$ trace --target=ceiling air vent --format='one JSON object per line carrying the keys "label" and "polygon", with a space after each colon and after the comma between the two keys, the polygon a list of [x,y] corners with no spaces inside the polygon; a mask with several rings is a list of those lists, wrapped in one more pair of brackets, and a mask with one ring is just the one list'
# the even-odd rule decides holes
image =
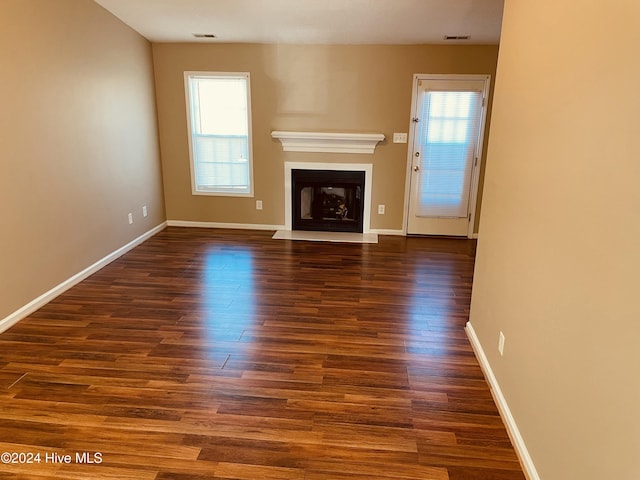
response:
{"label": "ceiling air vent", "polygon": [[215,38],[217,37],[213,34],[207,34],[197,33],[193,33],[192,35],[197,38]]}
{"label": "ceiling air vent", "polygon": [[444,40],[468,40],[470,39],[470,35],[445,35],[444,38]]}

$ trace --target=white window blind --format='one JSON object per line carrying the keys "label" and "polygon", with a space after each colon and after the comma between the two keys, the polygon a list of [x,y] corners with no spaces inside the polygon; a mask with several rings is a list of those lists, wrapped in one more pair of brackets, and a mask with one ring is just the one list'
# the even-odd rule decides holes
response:
{"label": "white window blind", "polygon": [[420,185],[420,194],[417,209],[417,215],[427,217],[467,217],[473,163],[475,159],[482,105],[482,93],[473,91],[431,91],[425,90],[422,95],[420,108],[422,113],[419,136],[422,159],[419,179]]}
{"label": "white window blind", "polygon": [[250,127],[250,105],[249,74],[228,74],[224,73],[196,74],[186,73],[185,78],[186,82],[190,140],[192,180],[194,193],[207,194],[252,195],[252,170]]}

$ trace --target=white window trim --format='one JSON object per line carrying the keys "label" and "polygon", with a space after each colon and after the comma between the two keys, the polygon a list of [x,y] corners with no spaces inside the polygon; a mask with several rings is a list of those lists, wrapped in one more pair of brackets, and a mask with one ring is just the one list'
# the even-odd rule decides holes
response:
{"label": "white window trim", "polygon": [[[184,71],[185,100],[187,123],[187,131],[192,195],[205,196],[249,197],[254,197],[253,153],[252,114],[251,97],[250,72],[223,72],[201,71]],[[197,189],[195,171],[192,124],[192,115],[190,103],[189,76],[203,76],[220,77],[224,76],[235,77],[245,77],[247,84],[247,110],[248,132],[249,170],[249,192],[220,191],[205,191]]]}

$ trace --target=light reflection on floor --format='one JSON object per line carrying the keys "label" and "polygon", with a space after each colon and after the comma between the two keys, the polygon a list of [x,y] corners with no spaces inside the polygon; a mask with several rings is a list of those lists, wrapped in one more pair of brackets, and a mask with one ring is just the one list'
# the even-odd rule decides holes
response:
{"label": "light reflection on floor", "polygon": [[416,265],[412,273],[415,278],[411,295],[411,301],[407,308],[409,321],[408,330],[416,333],[413,340],[407,342],[406,347],[410,352],[437,355],[448,353],[459,346],[457,341],[450,341],[451,335],[440,335],[439,332],[456,327],[462,330],[468,318],[468,303],[457,303],[454,286],[460,285],[461,279],[458,272],[454,266],[447,262],[434,262],[426,264]]}
{"label": "light reflection on floor", "polygon": [[204,265],[202,292],[205,324],[205,334],[212,341],[239,339],[245,330],[254,325],[256,309],[255,307],[256,295],[254,277],[254,268],[253,253],[248,249],[238,248],[213,249],[206,253]]}

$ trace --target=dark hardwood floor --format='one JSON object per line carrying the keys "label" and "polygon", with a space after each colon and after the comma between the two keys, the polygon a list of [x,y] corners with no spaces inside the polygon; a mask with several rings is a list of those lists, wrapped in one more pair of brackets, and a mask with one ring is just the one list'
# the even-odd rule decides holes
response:
{"label": "dark hardwood floor", "polygon": [[270,232],[168,228],[0,335],[0,451],[39,455],[40,463],[0,464],[0,479],[204,479],[363,480],[378,479],[521,480],[525,478],[464,331],[468,316],[473,268],[474,241],[382,236],[378,245],[340,244],[272,240]]}

